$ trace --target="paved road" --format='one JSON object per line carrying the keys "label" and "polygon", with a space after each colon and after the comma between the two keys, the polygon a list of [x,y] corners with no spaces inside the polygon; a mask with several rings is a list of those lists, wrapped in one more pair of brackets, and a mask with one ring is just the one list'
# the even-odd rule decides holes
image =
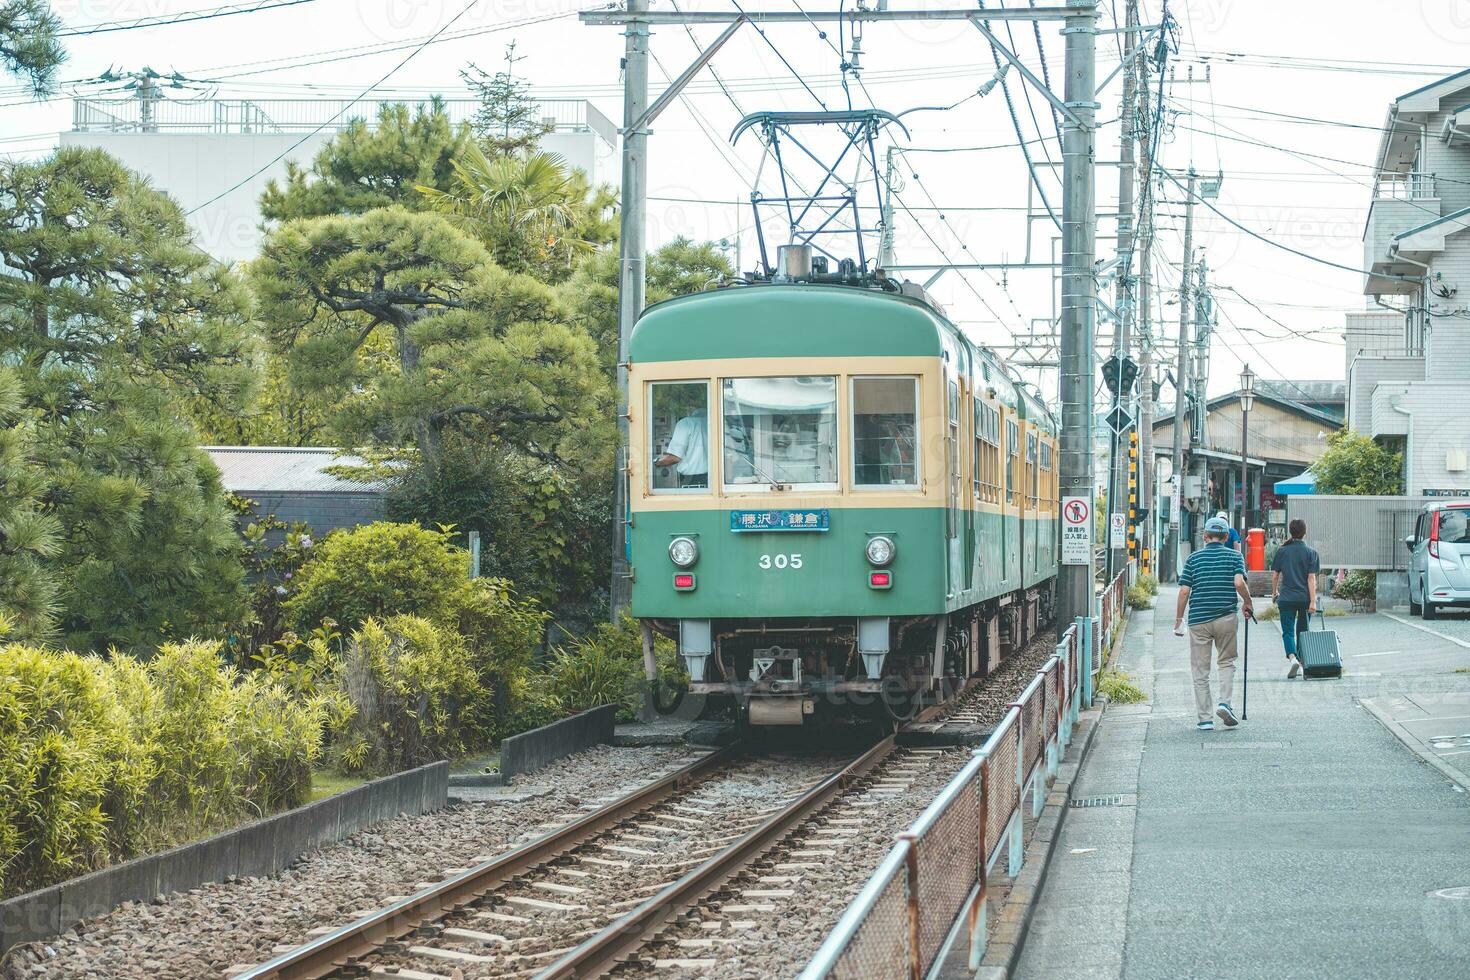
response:
{"label": "paved road", "polygon": [[1165,589],[1154,613],[1132,618],[1121,662],[1151,697],[1146,705],[1109,708],[1073,798],[1099,797],[1104,805],[1070,810],[1017,973],[1023,978],[1167,978],[1235,976],[1252,978],[1441,977],[1470,975],[1470,795],[1416,757],[1357,701],[1364,698],[1433,696],[1470,690],[1470,651],[1447,629],[1431,635],[1381,615],[1334,618],[1346,654],[1347,676],[1338,681],[1286,681],[1279,636],[1270,623],[1253,628],[1249,718],[1237,731],[1196,732],[1185,642],[1171,633],[1174,592]]}

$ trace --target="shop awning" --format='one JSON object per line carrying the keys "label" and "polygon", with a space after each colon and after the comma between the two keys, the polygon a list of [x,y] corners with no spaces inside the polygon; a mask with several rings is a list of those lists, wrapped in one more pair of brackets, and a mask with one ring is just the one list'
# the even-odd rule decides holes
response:
{"label": "shop awning", "polygon": [[1285,480],[1279,481],[1274,484],[1275,493],[1282,495],[1308,495],[1315,494],[1315,474],[1308,470]]}

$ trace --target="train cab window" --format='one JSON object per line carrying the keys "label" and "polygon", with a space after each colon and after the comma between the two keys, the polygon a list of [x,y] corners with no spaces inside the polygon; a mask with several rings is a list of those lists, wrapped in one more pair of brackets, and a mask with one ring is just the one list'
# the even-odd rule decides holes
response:
{"label": "train cab window", "polygon": [[649,385],[649,446],[652,454],[649,485],[652,492],[709,491],[709,387],[706,381],[689,382],[654,382]]}
{"label": "train cab window", "polygon": [[836,378],[830,376],[726,378],[723,382],[723,482],[728,491],[767,490],[774,486],[808,489],[835,489],[837,484],[837,435]]}
{"label": "train cab window", "polygon": [[917,440],[917,380],[913,378],[868,377],[851,379],[853,462],[853,485],[857,487],[918,487]]}

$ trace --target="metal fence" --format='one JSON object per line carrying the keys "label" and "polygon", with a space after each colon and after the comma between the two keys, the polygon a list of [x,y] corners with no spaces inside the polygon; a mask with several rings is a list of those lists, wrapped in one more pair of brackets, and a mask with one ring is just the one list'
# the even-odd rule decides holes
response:
{"label": "metal fence", "polygon": [[1092,703],[1097,656],[1114,642],[1113,627],[1121,627],[1128,611],[1122,595],[1137,573],[1132,562],[1099,594],[1094,617],[1077,619],[984,744],[894,846],[801,974],[801,980],[918,980],[939,968],[951,948],[968,948],[968,969],[977,970],[986,948],[988,878],[1003,855],[1008,877],[1019,875],[1024,855],[1024,805],[1029,798],[1033,818],[1041,814],[1047,782],[1055,776],[1081,710]]}
{"label": "metal fence", "polygon": [[[73,104],[73,131],[100,132],[163,131],[179,132],[258,133],[310,132],[322,127],[332,131],[344,129],[354,119],[363,119],[370,128],[376,125],[380,100],[285,99],[239,100],[204,99],[186,100],[124,98],[120,99],[76,99]],[[612,146],[617,144],[617,127],[588,101],[577,99],[536,99],[537,117],[558,132],[593,131]],[[447,99],[440,102],[450,122],[455,125],[472,120],[482,104],[474,99]]]}
{"label": "metal fence", "polygon": [[1322,568],[1370,569],[1384,571],[1405,570],[1408,552],[1403,539],[1413,531],[1415,520],[1425,504],[1444,499],[1436,497],[1318,495],[1294,495],[1287,498],[1288,519],[1305,519],[1308,529],[1307,540],[1318,553]]}

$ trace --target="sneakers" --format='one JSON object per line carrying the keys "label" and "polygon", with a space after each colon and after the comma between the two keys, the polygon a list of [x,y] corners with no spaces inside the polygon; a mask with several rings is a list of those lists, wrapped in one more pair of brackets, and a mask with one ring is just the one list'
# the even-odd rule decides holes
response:
{"label": "sneakers", "polygon": [[1207,721],[1201,721],[1197,723],[1197,730],[1202,732],[1207,731],[1214,731],[1214,722],[1206,720]]}
{"label": "sneakers", "polygon": [[1238,720],[1229,706],[1225,703],[1221,703],[1217,706],[1216,713],[1226,728],[1234,728],[1239,724]]}
{"label": "sneakers", "polygon": [[1301,662],[1293,655],[1288,655],[1289,667],[1287,676],[1289,680],[1297,677],[1301,669]]}

